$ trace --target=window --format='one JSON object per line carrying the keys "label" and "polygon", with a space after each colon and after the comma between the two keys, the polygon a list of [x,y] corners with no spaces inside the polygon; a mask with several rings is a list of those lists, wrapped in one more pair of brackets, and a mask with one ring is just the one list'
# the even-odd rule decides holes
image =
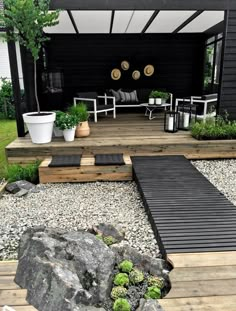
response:
{"label": "window", "polygon": [[220,76],[220,72],[222,45],[222,41],[223,37],[222,34],[220,34],[210,38],[206,41],[205,57],[204,70],[204,92],[209,93],[213,93],[218,91],[219,82]]}

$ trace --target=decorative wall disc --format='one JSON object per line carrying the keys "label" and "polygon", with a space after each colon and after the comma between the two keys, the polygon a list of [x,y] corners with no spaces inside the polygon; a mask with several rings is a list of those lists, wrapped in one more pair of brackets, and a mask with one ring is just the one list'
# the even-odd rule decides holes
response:
{"label": "decorative wall disc", "polygon": [[122,61],[121,64],[121,68],[124,70],[128,70],[130,66],[129,62],[127,61]]}
{"label": "decorative wall disc", "polygon": [[119,80],[121,76],[121,73],[119,69],[116,68],[112,70],[111,74],[111,78],[114,80]]}
{"label": "decorative wall disc", "polygon": [[150,65],[145,66],[144,70],[144,74],[147,76],[149,76],[153,75],[154,71],[154,66],[149,64]]}
{"label": "decorative wall disc", "polygon": [[141,76],[140,71],[137,70],[133,71],[132,76],[132,77],[134,80],[138,80],[140,77]]}

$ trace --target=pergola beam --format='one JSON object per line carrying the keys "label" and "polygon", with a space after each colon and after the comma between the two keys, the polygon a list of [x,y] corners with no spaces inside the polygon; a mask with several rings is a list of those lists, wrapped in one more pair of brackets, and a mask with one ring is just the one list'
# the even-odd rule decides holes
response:
{"label": "pergola beam", "polygon": [[146,24],[141,32],[143,35],[152,23],[156,17],[159,13],[159,10],[158,10],[154,12],[147,23]]}
{"label": "pergola beam", "polygon": [[78,10],[223,10],[236,9],[236,0],[207,0],[203,1],[195,0],[99,0],[85,0],[51,0],[51,9]]}
{"label": "pergola beam", "polygon": [[67,12],[71,21],[72,24],[77,35],[78,33],[79,35],[79,31],[76,24],[73,16],[70,10],[67,10]]}
{"label": "pergola beam", "polygon": [[173,33],[177,33],[182,29],[196,18],[201,14],[202,14],[203,10],[200,10],[196,12],[185,21],[173,31]]}

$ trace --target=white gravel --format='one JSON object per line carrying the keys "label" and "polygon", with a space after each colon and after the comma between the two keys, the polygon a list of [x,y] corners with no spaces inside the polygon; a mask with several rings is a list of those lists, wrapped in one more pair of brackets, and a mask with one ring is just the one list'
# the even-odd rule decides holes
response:
{"label": "white gravel", "polygon": [[51,227],[60,227],[68,230],[87,229],[102,222],[109,223],[122,228],[126,234],[126,238],[129,244],[141,252],[157,257],[159,253],[158,247],[148,220],[140,197],[134,182],[95,182],[97,183],[71,184],[56,184],[38,185],[39,193],[29,193],[26,197],[18,198],[13,195],[8,194],[4,194],[0,201],[0,260],[11,259],[17,258],[17,249],[20,237],[27,227],[39,225],[45,225]]}
{"label": "white gravel", "polygon": [[192,161],[192,163],[210,182],[220,191],[236,206],[236,159],[232,159],[230,160],[219,160],[197,161]]}
{"label": "white gravel", "polygon": [[[20,237],[27,227],[39,225],[44,225],[52,227],[60,227],[68,230],[87,229],[102,222],[109,223],[123,228],[126,233],[126,238],[129,244],[141,252],[156,257],[159,253],[158,247],[144,209],[141,199],[134,182],[99,182],[95,183],[73,184],[56,184],[38,185],[39,192],[29,194],[25,197],[19,198],[9,194],[4,194],[0,201],[0,260],[11,259],[17,258],[17,249]],[[199,171],[214,185],[236,206],[236,160],[215,160],[213,161],[192,161]]]}

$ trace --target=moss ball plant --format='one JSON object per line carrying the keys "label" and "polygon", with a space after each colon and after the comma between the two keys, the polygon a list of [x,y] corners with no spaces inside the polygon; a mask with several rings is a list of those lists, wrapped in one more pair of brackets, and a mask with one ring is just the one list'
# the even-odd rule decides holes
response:
{"label": "moss ball plant", "polygon": [[150,276],[147,280],[148,286],[152,287],[153,286],[157,287],[161,289],[164,287],[164,279],[160,277],[154,276]]}
{"label": "moss ball plant", "polygon": [[155,286],[150,286],[152,287],[148,287],[147,291],[144,296],[145,299],[160,299],[161,297],[161,290],[160,288]]}
{"label": "moss ball plant", "polygon": [[111,292],[111,297],[114,301],[115,300],[119,298],[125,298],[127,293],[127,289],[125,287],[121,286],[117,286],[113,288]]}
{"label": "moss ball plant", "polygon": [[118,298],[114,303],[113,308],[114,311],[130,311],[131,309],[131,307],[127,299],[122,298]]}
{"label": "moss ball plant", "polygon": [[129,278],[127,274],[125,273],[120,273],[116,274],[116,275],[114,279],[114,284],[118,286],[128,286],[129,284]]}
{"label": "moss ball plant", "polygon": [[129,276],[130,282],[135,285],[136,284],[140,283],[144,280],[144,276],[143,272],[137,269],[133,269],[130,273]]}
{"label": "moss ball plant", "polygon": [[132,262],[128,260],[125,260],[121,262],[118,267],[122,272],[127,273],[131,272],[131,271],[133,268],[133,264]]}
{"label": "moss ball plant", "polygon": [[113,244],[117,243],[117,241],[114,237],[110,236],[104,236],[103,238],[103,242],[108,246],[112,245]]}

